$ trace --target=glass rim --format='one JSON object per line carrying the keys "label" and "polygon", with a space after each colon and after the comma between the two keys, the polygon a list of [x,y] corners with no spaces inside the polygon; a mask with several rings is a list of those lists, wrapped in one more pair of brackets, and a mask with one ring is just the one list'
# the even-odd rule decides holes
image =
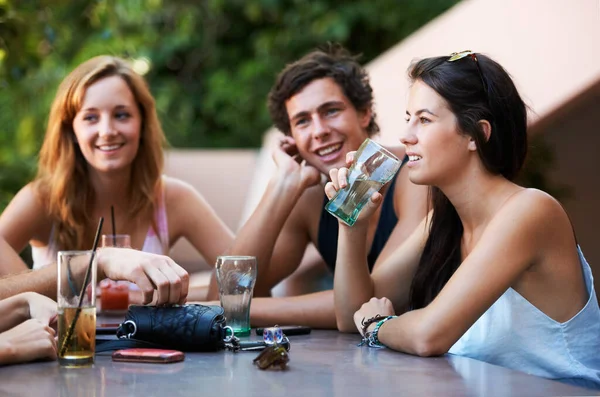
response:
{"label": "glass rim", "polygon": [[256,260],[256,256],[252,256],[234,255],[219,255],[221,256],[217,256],[217,261],[220,260],[224,259],[235,260]]}
{"label": "glass rim", "polygon": [[379,149],[382,152],[387,156],[398,162],[400,162],[400,160],[396,155],[386,148],[380,143],[370,138],[366,138],[361,145],[357,151],[361,151],[359,150],[364,147],[369,143],[372,143],[376,145]]}

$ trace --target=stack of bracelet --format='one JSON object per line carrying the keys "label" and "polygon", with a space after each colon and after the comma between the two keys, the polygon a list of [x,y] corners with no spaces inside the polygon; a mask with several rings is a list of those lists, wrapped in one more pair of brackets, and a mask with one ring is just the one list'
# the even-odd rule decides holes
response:
{"label": "stack of bracelet", "polygon": [[[386,347],[378,340],[378,333],[381,326],[387,321],[393,318],[395,318],[398,316],[385,316],[377,315],[373,317],[362,321],[360,322],[363,327],[363,338],[361,342],[358,346],[366,345],[370,347],[381,348]],[[371,331],[367,331],[368,327],[376,322],[375,328]]]}

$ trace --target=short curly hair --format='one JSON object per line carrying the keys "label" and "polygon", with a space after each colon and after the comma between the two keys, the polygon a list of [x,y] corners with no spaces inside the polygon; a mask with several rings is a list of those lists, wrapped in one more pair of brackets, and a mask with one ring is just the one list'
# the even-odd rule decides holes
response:
{"label": "short curly hair", "polygon": [[340,87],[357,111],[371,110],[371,119],[367,127],[367,133],[371,136],[380,131],[375,119],[376,115],[373,109],[373,92],[367,72],[357,61],[358,56],[353,56],[339,44],[330,44],[324,48],[320,48],[309,53],[294,63],[287,65],[279,75],[268,96],[268,107],[270,115],[275,127],[288,136],[291,132],[290,122],[285,102],[314,80],[324,78],[332,78]]}

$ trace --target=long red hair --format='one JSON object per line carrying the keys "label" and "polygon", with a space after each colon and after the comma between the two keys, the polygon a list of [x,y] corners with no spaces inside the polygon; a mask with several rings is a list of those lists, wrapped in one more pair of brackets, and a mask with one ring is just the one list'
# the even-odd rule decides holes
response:
{"label": "long red hair", "polygon": [[91,212],[95,199],[95,193],[89,181],[87,163],[75,139],[73,120],[81,108],[86,90],[89,86],[106,77],[119,76],[127,83],[138,105],[142,119],[140,145],[131,168],[131,182],[129,188],[128,216],[131,220],[137,217],[148,217],[152,220],[157,203],[157,193],[161,187],[161,178],[164,163],[163,150],[166,140],[156,113],[155,102],[145,81],[125,60],[112,56],[99,56],[82,63],[61,82],[52,105],[44,141],[40,152],[35,186],[40,199],[54,223],[54,242],[59,249],[87,249],[91,247],[97,219],[91,219]]}

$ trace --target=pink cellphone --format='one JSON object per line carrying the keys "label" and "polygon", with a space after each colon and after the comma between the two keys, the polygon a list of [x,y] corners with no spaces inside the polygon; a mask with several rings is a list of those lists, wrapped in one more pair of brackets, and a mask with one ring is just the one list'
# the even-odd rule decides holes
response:
{"label": "pink cellphone", "polygon": [[174,350],[153,349],[147,348],[131,348],[129,349],[124,349],[113,352],[112,357],[112,361],[125,362],[158,363],[170,363],[183,361],[185,357],[184,353],[180,351]]}

